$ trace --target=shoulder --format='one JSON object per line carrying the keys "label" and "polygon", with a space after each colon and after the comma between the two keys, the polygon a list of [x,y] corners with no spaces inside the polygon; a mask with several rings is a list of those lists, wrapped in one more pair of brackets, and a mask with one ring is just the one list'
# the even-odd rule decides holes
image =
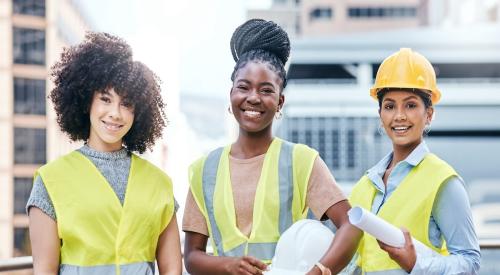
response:
{"label": "shoulder", "polygon": [[442,159],[436,155],[432,153],[428,153],[424,158],[422,162],[424,164],[426,164],[434,166],[438,166],[443,169],[447,169],[456,173],[452,166]]}
{"label": "shoulder", "polygon": [[204,155],[193,162],[191,164],[189,167],[190,172],[191,171],[201,171],[206,160],[209,159],[218,160],[226,147],[219,147],[215,149]]}
{"label": "shoulder", "polygon": [[136,169],[140,174],[147,175],[150,177],[159,177],[168,182],[171,183],[171,179],[162,169],[158,167],[154,164],[147,160],[137,155],[132,153],[131,155],[132,163],[133,167],[130,169]]}
{"label": "shoulder", "polygon": [[316,150],[312,148],[305,144],[300,143],[296,143],[282,139],[282,143],[293,147],[295,150],[297,149],[301,150],[316,151]]}
{"label": "shoulder", "polygon": [[70,166],[76,161],[78,161],[78,154],[81,154],[75,150],[76,151],[71,151],[71,152],[61,156],[50,162],[40,167],[38,170],[39,173],[49,173],[56,170],[62,170],[67,169],[69,165]]}
{"label": "shoulder", "polygon": [[201,169],[208,155],[203,155],[205,156],[200,157],[191,163],[189,167],[190,170],[196,170]]}
{"label": "shoulder", "polygon": [[286,145],[292,147],[294,155],[301,157],[308,157],[315,159],[318,154],[318,152],[314,149],[305,144],[298,143],[294,143],[289,141],[283,140],[283,145]]}

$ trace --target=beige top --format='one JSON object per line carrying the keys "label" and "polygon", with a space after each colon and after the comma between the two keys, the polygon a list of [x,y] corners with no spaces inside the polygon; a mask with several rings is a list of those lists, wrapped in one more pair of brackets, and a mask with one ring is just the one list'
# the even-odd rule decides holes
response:
{"label": "beige top", "polygon": [[[229,156],[230,174],[237,222],[237,226],[242,233],[249,237],[252,228],[254,200],[260,173],[254,172],[262,170],[265,154],[248,159],[239,159]],[[346,199],[340,188],[336,183],[325,162],[318,156],[315,161],[309,181],[306,197],[306,204],[312,211],[316,217],[322,217],[328,208],[338,202]],[[189,190],[186,201],[182,225],[183,231],[187,231],[194,232],[209,236],[206,222],[204,217],[197,205],[190,190]]]}

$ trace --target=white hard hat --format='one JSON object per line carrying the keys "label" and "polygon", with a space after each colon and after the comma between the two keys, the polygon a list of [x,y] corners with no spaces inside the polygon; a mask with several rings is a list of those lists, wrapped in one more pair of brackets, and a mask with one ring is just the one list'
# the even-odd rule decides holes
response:
{"label": "white hard hat", "polygon": [[303,275],[313,268],[316,263],[321,259],[328,249],[334,237],[332,231],[325,226],[319,221],[315,220],[305,219],[296,222],[288,229],[283,233],[278,242],[273,260],[269,271],[264,273],[267,275]]}

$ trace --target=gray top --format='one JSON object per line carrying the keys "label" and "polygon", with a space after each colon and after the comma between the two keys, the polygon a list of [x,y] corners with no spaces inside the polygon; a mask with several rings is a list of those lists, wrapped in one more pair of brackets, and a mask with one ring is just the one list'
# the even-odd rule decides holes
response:
{"label": "gray top", "polygon": [[[118,151],[110,152],[101,152],[93,149],[86,145],[77,150],[91,160],[110,185],[123,206],[131,162],[131,157],[125,147]],[[29,208],[33,206],[38,208],[54,220],[57,220],[56,214],[52,202],[41,178],[39,176],[34,180],[34,184],[26,206],[26,212],[29,213]],[[178,203],[174,198],[175,208],[176,212],[178,208]]]}

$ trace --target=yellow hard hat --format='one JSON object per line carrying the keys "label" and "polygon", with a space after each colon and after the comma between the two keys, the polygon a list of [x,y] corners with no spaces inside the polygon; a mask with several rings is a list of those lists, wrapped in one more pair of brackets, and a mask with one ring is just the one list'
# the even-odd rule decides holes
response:
{"label": "yellow hard hat", "polygon": [[386,58],[379,67],[374,84],[370,90],[370,95],[377,100],[377,92],[384,88],[411,88],[423,90],[430,92],[433,105],[437,103],[441,98],[441,94],[436,83],[436,77],[434,69],[429,61],[425,57],[418,53],[413,51],[409,48],[401,48],[399,51]]}

